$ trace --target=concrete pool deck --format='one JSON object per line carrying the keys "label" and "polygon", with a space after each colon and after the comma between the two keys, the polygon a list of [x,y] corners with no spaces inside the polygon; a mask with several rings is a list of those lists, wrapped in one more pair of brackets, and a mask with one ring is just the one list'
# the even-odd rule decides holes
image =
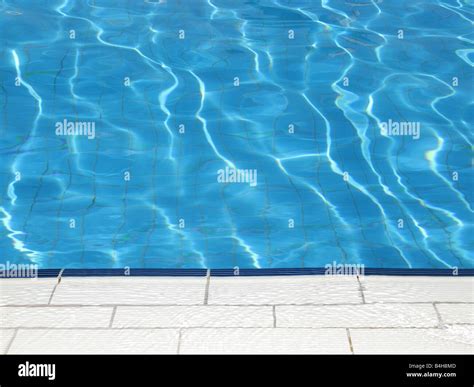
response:
{"label": "concrete pool deck", "polygon": [[23,279],[0,279],[0,353],[15,354],[80,353],[84,354],[161,353],[179,354],[208,353],[313,353],[318,354],[453,353],[474,354],[474,277],[362,276],[313,276],[225,277],[63,277],[60,282],[55,278]]}

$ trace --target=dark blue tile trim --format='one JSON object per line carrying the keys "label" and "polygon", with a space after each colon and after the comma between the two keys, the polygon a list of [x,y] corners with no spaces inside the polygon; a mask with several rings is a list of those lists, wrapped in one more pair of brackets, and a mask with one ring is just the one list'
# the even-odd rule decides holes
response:
{"label": "dark blue tile trim", "polygon": [[206,276],[208,270],[204,269],[163,269],[141,268],[134,269],[132,267],[127,274],[124,269],[65,269],[62,275],[63,277],[94,276]]}
{"label": "dark blue tile trim", "polygon": [[[123,269],[65,269],[62,274],[63,277],[115,276],[191,276],[202,277],[207,275],[207,269],[158,269],[139,268],[135,269],[131,269],[127,275]],[[236,276],[277,276],[300,275],[325,275],[326,268],[275,268],[273,269],[239,269],[238,273],[231,269],[211,269],[211,274],[213,277]],[[376,268],[365,268],[364,275],[382,275],[405,276],[453,276],[453,270],[449,269],[426,269],[422,268],[418,269]],[[62,269],[38,269],[38,275],[40,278],[57,277]],[[474,276],[474,269],[458,269],[457,276]]]}
{"label": "dark blue tile trim", "polygon": [[[453,276],[453,270],[449,269],[406,269],[384,268],[365,268],[364,273],[366,275],[382,275],[405,276]],[[294,268],[292,269],[286,268],[280,269],[240,269],[238,275],[243,276],[270,276],[293,275],[323,275],[327,272],[325,268]],[[211,276],[235,276],[233,269],[211,269]],[[474,269],[458,269],[457,276],[474,276]]]}

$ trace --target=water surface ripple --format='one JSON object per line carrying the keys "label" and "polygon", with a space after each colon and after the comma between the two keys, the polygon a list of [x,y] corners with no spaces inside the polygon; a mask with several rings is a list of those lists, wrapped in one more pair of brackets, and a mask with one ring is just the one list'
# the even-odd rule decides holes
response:
{"label": "water surface ripple", "polygon": [[[106,268],[126,266],[148,268],[250,268],[321,267],[331,262],[364,264],[376,268],[473,268],[473,130],[474,4],[469,0],[382,0],[154,1],[4,1],[0,4],[1,43],[0,60],[0,177],[0,262],[37,263],[43,268]],[[95,137],[56,135],[56,124],[63,121],[95,123]],[[257,170],[257,184],[218,182],[219,170]],[[395,124],[419,125],[419,134],[399,135],[381,130]]]}

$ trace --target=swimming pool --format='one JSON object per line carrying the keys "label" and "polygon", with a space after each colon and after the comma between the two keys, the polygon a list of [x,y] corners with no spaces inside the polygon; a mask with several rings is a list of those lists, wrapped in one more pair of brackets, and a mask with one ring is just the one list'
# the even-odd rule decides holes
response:
{"label": "swimming pool", "polygon": [[363,264],[370,268],[474,268],[472,173],[473,76],[474,56],[472,25],[474,9],[471,1],[275,1],[57,1],[6,1],[0,6],[1,40],[1,150],[0,262],[35,263],[41,268],[284,268],[321,267],[333,263]]}

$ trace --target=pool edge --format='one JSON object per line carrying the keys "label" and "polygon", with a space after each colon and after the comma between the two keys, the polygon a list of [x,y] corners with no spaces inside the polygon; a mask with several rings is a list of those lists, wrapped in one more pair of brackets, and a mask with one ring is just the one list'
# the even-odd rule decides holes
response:
{"label": "pool edge", "polygon": [[[223,269],[163,269],[141,268],[118,269],[112,268],[107,269],[38,269],[38,278],[65,277],[119,277],[142,276],[196,277],[204,277],[208,275],[215,277],[242,276],[287,276],[310,275],[327,275],[327,268],[284,268],[262,269],[239,269],[235,268]],[[467,268],[453,269],[430,269],[424,268],[414,269],[392,268],[365,268],[361,275],[407,276],[450,276],[454,277],[463,276],[474,276],[474,269]],[[6,271],[0,278],[30,278],[20,274]],[[345,274],[331,273],[334,275],[343,275]]]}

